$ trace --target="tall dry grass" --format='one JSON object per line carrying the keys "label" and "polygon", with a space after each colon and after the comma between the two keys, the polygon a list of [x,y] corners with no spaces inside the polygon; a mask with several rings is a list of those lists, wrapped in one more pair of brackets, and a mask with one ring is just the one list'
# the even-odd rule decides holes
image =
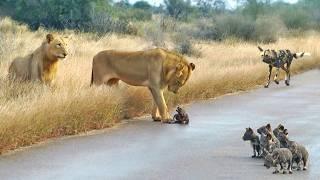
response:
{"label": "tall dry grass", "polygon": [[[8,19],[0,20],[0,152],[11,150],[53,137],[76,134],[94,129],[98,129],[112,126],[121,119],[142,115],[150,111],[151,97],[146,88],[132,87],[122,84],[117,88],[101,87],[89,87],[91,72],[92,57],[99,51],[106,49],[131,50],[138,50],[151,48],[152,44],[143,39],[136,37],[111,35],[100,38],[90,34],[76,34],[72,32],[59,32],[59,34],[72,36],[69,40],[69,47],[70,54],[67,59],[61,62],[55,86],[49,87],[34,83],[11,83],[6,80],[7,70],[10,63],[16,56],[23,56],[31,52],[40,45],[47,32],[43,30],[31,32],[24,26],[19,25]],[[212,98],[223,94],[250,89],[265,82],[268,67],[259,60],[259,54],[255,44],[240,42],[231,39],[221,43],[199,43],[194,46],[201,51],[201,58],[188,57],[188,59],[196,64],[196,69],[190,80],[177,96],[166,92],[169,107],[199,99]],[[320,62],[320,36],[316,34],[301,38],[280,39],[277,43],[264,46],[270,48],[288,48],[294,51],[307,51],[312,54],[312,58],[305,58],[294,62],[292,69],[294,74],[319,66]]]}

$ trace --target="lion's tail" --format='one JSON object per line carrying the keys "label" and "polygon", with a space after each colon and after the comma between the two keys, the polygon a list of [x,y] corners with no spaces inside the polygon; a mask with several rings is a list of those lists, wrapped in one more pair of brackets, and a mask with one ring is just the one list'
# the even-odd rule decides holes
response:
{"label": "lion's tail", "polygon": [[94,85],[93,84],[93,69],[92,67],[91,79],[90,86]]}

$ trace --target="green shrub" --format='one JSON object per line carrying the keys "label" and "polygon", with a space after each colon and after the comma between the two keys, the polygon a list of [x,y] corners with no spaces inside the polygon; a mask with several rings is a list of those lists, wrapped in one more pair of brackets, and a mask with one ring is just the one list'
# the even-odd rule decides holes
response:
{"label": "green shrub", "polygon": [[310,24],[311,20],[308,12],[300,8],[296,8],[292,7],[280,13],[281,18],[288,29],[306,29],[310,28]]}
{"label": "green shrub", "polygon": [[191,39],[190,36],[189,36],[184,33],[178,33],[174,36],[172,37],[175,44],[175,51],[179,52],[180,54],[184,54],[184,55],[200,57],[201,55],[200,51],[195,48]]}
{"label": "green shrub", "polygon": [[236,37],[245,40],[251,40],[255,27],[254,21],[250,20],[247,18],[243,16],[225,15],[216,18],[215,24],[215,28],[217,32],[218,37],[220,37],[220,39],[224,39],[227,37]]}
{"label": "green shrub", "polygon": [[274,17],[260,17],[256,20],[255,25],[255,30],[253,38],[256,41],[264,43],[269,43],[276,42],[281,34],[284,32],[285,28],[285,26],[281,20],[281,19]]}

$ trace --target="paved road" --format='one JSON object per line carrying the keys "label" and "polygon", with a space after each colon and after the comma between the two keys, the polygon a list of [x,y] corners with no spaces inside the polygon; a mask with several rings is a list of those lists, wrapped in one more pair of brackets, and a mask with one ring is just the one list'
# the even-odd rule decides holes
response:
{"label": "paved road", "polygon": [[[123,125],[119,128],[111,129],[99,134],[88,136],[77,137],[57,140],[8,155],[0,157],[0,179],[20,179],[24,180],[49,179],[133,179],[141,180],[160,179],[272,179],[320,179],[320,71],[315,70],[292,78],[292,86],[286,87],[283,82],[277,86],[273,85],[268,89],[260,89],[250,92],[227,96],[214,100],[195,103],[186,107],[191,119],[191,124],[187,126],[162,124],[145,119],[132,121]],[[249,126],[255,128],[270,122],[274,126],[282,122],[289,130],[289,134],[291,138],[306,145],[311,157],[309,171],[296,171],[291,175],[272,175],[272,169],[266,170],[261,159],[254,159],[250,157],[252,152],[249,143],[243,142],[241,138],[245,128]]]}

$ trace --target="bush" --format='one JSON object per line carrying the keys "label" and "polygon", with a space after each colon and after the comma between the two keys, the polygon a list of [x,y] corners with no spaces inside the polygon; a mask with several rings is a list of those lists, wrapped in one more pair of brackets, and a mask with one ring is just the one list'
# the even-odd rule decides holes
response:
{"label": "bush", "polygon": [[89,23],[88,29],[86,29],[86,31],[99,33],[97,34],[99,35],[103,35],[107,33],[111,33],[113,32],[122,34],[126,34],[137,35],[137,29],[131,22],[122,20],[116,20],[112,18],[112,17],[105,13],[97,13],[92,16],[94,17],[93,20]]}
{"label": "bush", "polygon": [[285,31],[285,26],[282,21],[278,18],[269,16],[264,17],[260,17],[255,21],[254,21],[247,17],[243,16],[226,15],[222,15],[218,17],[213,22],[207,19],[204,19],[197,22],[191,27],[187,28],[187,34],[197,39],[204,40],[214,40],[219,41],[229,39],[227,40],[234,39],[232,40],[238,39],[248,41],[256,41],[266,43],[274,42],[278,39],[280,34]]}
{"label": "bush", "polygon": [[173,40],[175,44],[175,51],[179,52],[180,54],[184,54],[184,55],[200,57],[201,55],[200,51],[195,48],[192,41],[190,37],[184,33],[177,33],[174,37],[173,35]]}
{"label": "bush", "polygon": [[216,18],[215,24],[215,28],[217,32],[217,34],[220,39],[224,39],[228,37],[234,37],[245,40],[250,40],[252,39],[252,35],[254,32],[255,26],[254,21],[248,19],[243,16],[225,15],[227,16],[220,16]]}
{"label": "bush", "polygon": [[17,22],[12,20],[11,18],[5,17],[4,19],[0,20],[0,34],[4,33],[2,34],[4,34],[8,32],[15,34],[20,34],[28,31],[28,26],[26,25],[17,23]]}
{"label": "bush", "polygon": [[197,39],[204,40],[221,40],[221,33],[219,34],[213,23],[208,19],[204,19],[197,21],[194,26],[195,26],[195,29],[187,28],[192,31],[192,33],[188,33],[192,36]]}
{"label": "bush", "polygon": [[285,26],[282,21],[278,18],[272,17],[261,17],[257,19],[255,23],[255,30],[254,34],[253,39],[259,42],[266,43],[276,42],[278,39],[280,34],[285,30]]}
{"label": "bush", "polygon": [[288,29],[302,29],[306,30],[306,29],[310,28],[310,22],[313,20],[311,20],[309,15],[308,12],[300,8],[297,8],[291,7],[280,13],[281,18]]}
{"label": "bush", "polygon": [[161,30],[160,25],[158,22],[152,22],[154,23],[149,23],[145,24],[144,28],[143,29],[143,35],[146,40],[151,41],[153,46],[160,47],[166,47],[165,42],[165,35],[163,31]]}

